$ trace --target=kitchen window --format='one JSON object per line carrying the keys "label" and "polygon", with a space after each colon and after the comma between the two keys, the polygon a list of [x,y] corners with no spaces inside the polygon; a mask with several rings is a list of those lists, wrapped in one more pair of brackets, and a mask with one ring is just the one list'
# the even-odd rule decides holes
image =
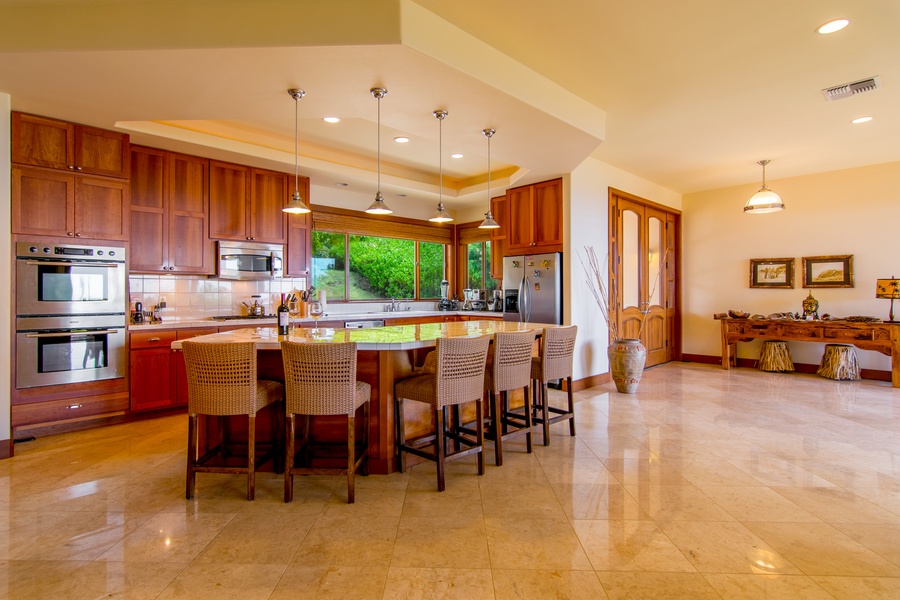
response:
{"label": "kitchen window", "polygon": [[467,244],[466,251],[466,287],[474,289],[483,289],[487,290],[489,297],[493,290],[498,289],[498,281],[490,277],[491,241],[481,241]]}
{"label": "kitchen window", "polygon": [[318,289],[327,290],[329,299],[342,300],[380,300],[390,298],[415,299],[435,299],[440,297],[440,281],[444,278],[446,245],[439,243],[356,234],[350,234],[322,231],[312,231],[312,283]]}

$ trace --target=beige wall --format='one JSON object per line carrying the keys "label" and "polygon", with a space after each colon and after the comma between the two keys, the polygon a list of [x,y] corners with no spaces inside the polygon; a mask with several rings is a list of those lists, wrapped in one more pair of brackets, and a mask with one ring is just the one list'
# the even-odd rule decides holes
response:
{"label": "beige wall", "polygon": [[[784,199],[785,211],[760,215],[743,215],[743,203],[759,188],[758,184],[733,187],[685,195],[683,201],[683,233],[684,353],[720,356],[719,323],[711,319],[714,313],[735,309],[761,314],[802,311],[801,303],[810,291],[820,304],[819,313],[837,316],[866,315],[887,319],[890,301],[875,298],[875,280],[900,274],[900,247],[897,234],[900,218],[900,162],[896,162],[766,182]],[[852,254],[855,287],[844,289],[803,289],[801,257]],[[794,257],[797,272],[794,289],[749,289],[749,258],[775,258]],[[791,343],[794,361],[809,364],[820,362],[822,344]],[[876,352],[857,351],[862,367],[890,371],[890,359]],[[739,344],[739,357],[756,358],[759,344]],[[778,173],[774,163],[768,174]]]}

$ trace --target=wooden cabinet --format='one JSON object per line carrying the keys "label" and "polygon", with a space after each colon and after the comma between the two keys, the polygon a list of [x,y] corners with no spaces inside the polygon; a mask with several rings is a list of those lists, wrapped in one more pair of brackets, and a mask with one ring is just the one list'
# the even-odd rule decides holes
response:
{"label": "wooden cabinet", "polygon": [[176,402],[173,354],[170,347],[172,342],[177,338],[174,330],[162,331],[132,331],[130,338],[130,405],[132,411],[150,410],[174,406]]}
{"label": "wooden cabinet", "polygon": [[129,190],[127,181],[67,174],[46,169],[14,167],[12,171],[12,233],[125,241],[129,236],[128,208],[129,204]]}
{"label": "wooden cabinet", "polygon": [[81,173],[128,179],[130,171],[130,142],[127,134],[13,111],[11,121],[12,163],[38,166]]}
{"label": "wooden cabinet", "polygon": [[506,195],[507,203],[508,225],[507,242],[505,251],[506,255],[516,255],[525,252],[557,252],[563,250],[562,179],[555,179],[535,184],[509,189]]}
{"label": "wooden cabinet", "polygon": [[215,239],[277,243],[283,244],[286,240],[287,216],[282,210],[289,199],[287,174],[216,161],[210,161],[209,237]]}
{"label": "wooden cabinet", "polygon": [[215,272],[214,247],[207,234],[209,175],[209,163],[207,159],[149,148],[133,147],[131,155],[132,166],[130,211],[131,237],[130,269],[134,272],[155,272],[193,274],[211,274]]}
{"label": "wooden cabinet", "polygon": [[[311,273],[311,234],[312,230],[310,213],[304,214],[289,214],[287,220],[287,236],[286,263],[285,276],[296,277],[309,277]],[[309,178],[302,177],[298,180],[300,196],[309,202]],[[308,279],[307,284],[312,283]]]}
{"label": "wooden cabinet", "polygon": [[491,229],[491,249],[490,274],[492,278],[502,282],[503,274],[503,259],[506,255],[508,228],[507,220],[508,216],[506,195],[497,197],[491,199],[491,211],[495,221],[501,226],[497,229]]}

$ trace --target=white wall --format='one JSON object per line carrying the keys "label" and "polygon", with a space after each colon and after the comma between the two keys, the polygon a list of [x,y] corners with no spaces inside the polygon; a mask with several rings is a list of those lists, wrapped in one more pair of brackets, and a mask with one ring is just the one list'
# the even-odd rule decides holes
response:
{"label": "white wall", "polygon": [[[0,93],[0,264],[8,265],[7,274],[11,265],[11,203],[10,194],[11,190],[10,153],[11,132],[10,127],[11,98],[8,94]],[[11,374],[10,367],[11,332],[12,330],[10,318],[1,318],[0,323],[0,364],[5,365],[0,371],[0,445],[11,438],[10,405]],[[4,286],[5,291],[0,294],[0,315],[12,315],[11,289]]]}
{"label": "white wall", "polygon": [[564,282],[565,322],[579,326],[579,334],[576,343],[574,371],[573,378],[576,380],[609,372],[606,350],[608,345],[608,327],[585,281],[585,276],[579,257],[584,255],[584,246],[592,246],[602,263],[608,252],[608,189],[611,187],[677,210],[681,209],[681,195],[589,157],[565,179],[568,192],[564,210],[568,229],[564,257],[566,278]]}
{"label": "white wall", "polygon": [[[802,312],[801,302],[810,291],[819,302],[819,313],[837,316],[864,315],[888,319],[889,301],[875,298],[875,280],[900,274],[897,226],[900,221],[900,162],[770,181],[766,184],[781,196],[787,208],[783,212],[746,216],[741,209],[747,200],[759,187],[755,184],[684,195],[683,239],[684,353],[721,356],[720,324],[712,319],[714,313],[735,309],[764,315],[776,312]],[[807,289],[802,288],[802,257],[852,254],[855,288]],[[795,257],[795,289],[749,289],[749,259]],[[791,352],[796,363],[818,364],[824,348],[818,343],[791,343]],[[864,368],[890,370],[890,359],[876,352],[857,350],[857,355]],[[738,357],[757,358],[759,342],[738,345]]]}

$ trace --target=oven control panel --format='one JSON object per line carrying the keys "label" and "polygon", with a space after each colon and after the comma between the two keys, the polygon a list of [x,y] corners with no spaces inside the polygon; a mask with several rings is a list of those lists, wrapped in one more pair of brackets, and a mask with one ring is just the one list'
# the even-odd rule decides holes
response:
{"label": "oven control panel", "polygon": [[124,262],[125,258],[125,249],[118,247],[87,246],[71,245],[40,245],[33,242],[17,242],[16,247],[17,258],[43,257],[54,258],[69,258],[83,260],[102,260]]}

